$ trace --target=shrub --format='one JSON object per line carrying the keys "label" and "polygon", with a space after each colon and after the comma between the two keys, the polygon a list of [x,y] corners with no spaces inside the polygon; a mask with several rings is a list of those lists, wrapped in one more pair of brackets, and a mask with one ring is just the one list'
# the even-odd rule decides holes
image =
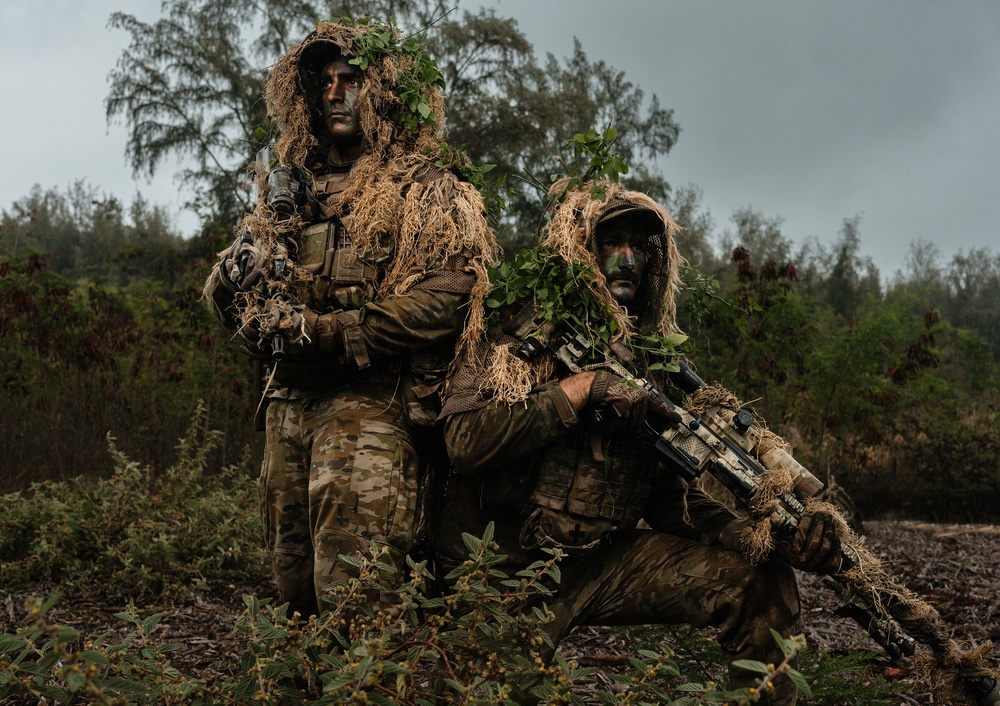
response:
{"label": "shrub", "polygon": [[[133,604],[117,616],[132,628],[120,642],[110,643],[103,637],[82,643],[77,631],[48,622],[47,613],[55,601],[36,602],[31,611],[33,623],[12,635],[0,635],[0,699],[5,703],[33,703],[42,698],[61,703],[286,704],[368,704],[426,706],[437,704],[494,705],[531,697],[549,704],[584,703],[572,690],[575,681],[592,671],[560,658],[547,665],[542,656],[548,646],[543,627],[550,613],[542,606],[528,611],[520,609],[526,596],[545,597],[544,583],[558,578],[557,556],[528,567],[511,579],[493,568],[506,557],[496,554],[490,528],[482,539],[466,536],[470,559],[449,576],[450,589],[435,594],[426,564],[410,562],[411,577],[398,592],[398,602],[392,609],[373,613],[366,599],[370,592],[381,589],[379,575],[391,569],[372,546],[373,559],[357,560],[358,577],[328,586],[329,609],[308,620],[286,616],[286,608],[247,595],[246,608],[235,627],[247,639],[232,676],[212,682],[183,674],[169,665],[169,655],[178,645],[158,645],[150,638],[160,616],[140,617]],[[689,705],[716,703],[746,704],[756,699],[756,689],[729,691],[685,677],[671,650],[640,650],[625,673],[610,676],[625,687],[621,692],[601,695],[606,703]],[[762,686],[781,671],[789,674],[809,693],[803,677],[786,662],[776,667],[745,661],[742,666],[760,671]],[[801,638],[780,641],[789,658],[801,648]]]}
{"label": "shrub", "polygon": [[125,457],[108,438],[116,469],[109,478],[98,480],[75,478],[65,482],[45,482],[32,485],[27,491],[0,496],[0,583],[9,589],[35,581],[54,581],[69,587],[86,585],[90,591],[106,597],[182,592],[210,580],[266,580],[268,564],[260,538],[256,488],[254,481],[230,467],[219,473],[206,473],[206,460],[219,436],[211,432],[207,444],[197,444],[204,419],[200,406],[185,437],[178,443],[178,462],[160,476]]}

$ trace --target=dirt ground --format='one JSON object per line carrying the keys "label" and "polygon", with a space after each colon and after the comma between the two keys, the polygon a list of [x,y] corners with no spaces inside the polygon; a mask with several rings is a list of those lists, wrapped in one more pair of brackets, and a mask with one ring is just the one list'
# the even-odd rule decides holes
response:
{"label": "dirt ground", "polygon": [[[881,558],[887,570],[909,588],[935,605],[952,629],[954,638],[973,644],[1000,643],[1000,526],[948,525],[913,522],[879,521],[865,523],[866,546]],[[230,631],[242,608],[241,596],[251,591],[262,597],[273,593],[270,586],[233,586],[206,596],[192,596],[179,602],[142,606],[141,613],[163,612],[164,616],[154,636],[158,642],[184,644],[172,661],[182,672],[207,677],[214,676],[215,665],[235,663],[240,644]],[[852,621],[831,615],[836,600],[815,576],[799,575],[806,632],[811,647],[818,651],[841,652],[847,650],[881,651]],[[559,652],[588,666],[612,668],[625,662],[634,646],[617,631],[589,628],[576,630],[562,645]],[[128,631],[114,616],[123,606],[108,606],[76,599],[70,604],[57,606],[52,618],[58,622],[71,625],[90,638],[106,632],[121,633]],[[0,632],[10,632],[23,618],[22,602],[28,591],[12,593],[0,589]],[[899,705],[947,703],[929,692],[929,687],[906,675],[906,661],[899,665],[910,691],[897,697]],[[611,685],[598,674],[580,687],[587,702],[599,703],[596,692]],[[889,662],[879,659],[875,669],[890,668]]]}

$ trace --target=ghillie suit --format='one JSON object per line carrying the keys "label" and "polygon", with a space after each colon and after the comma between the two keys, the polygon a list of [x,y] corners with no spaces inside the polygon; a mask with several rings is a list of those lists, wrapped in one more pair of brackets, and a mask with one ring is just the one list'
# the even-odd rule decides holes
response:
{"label": "ghillie suit", "polygon": [[[581,578],[574,555],[595,566],[606,560],[603,548],[609,539],[620,548],[631,540],[625,532],[633,525],[637,498],[650,498],[642,518],[664,533],[718,543],[743,555],[737,560],[717,545],[699,550],[695,574],[708,575],[713,567],[726,566],[731,580],[775,569],[773,512],[780,496],[794,491],[796,482],[787,471],[770,470],[746,509],[748,520],[721,527],[728,519],[695,487],[658,486],[648,470],[654,463],[640,451],[643,439],[596,441],[592,431],[581,441],[580,421],[552,388],[561,364],[550,355],[522,360],[524,329],[517,326],[520,305],[506,306],[504,285],[517,277],[500,275],[500,287],[489,296],[500,312],[484,319],[489,326],[478,339],[467,338],[464,363],[451,380],[445,407],[449,444],[461,470],[448,499],[450,529],[444,528],[443,547],[461,531],[477,532],[477,517],[516,517],[516,523],[496,521],[501,550],[527,564],[533,557],[530,547],[557,546],[572,556],[565,561],[553,637],[567,624],[595,620],[577,598],[604,594],[606,579],[619,590],[643,575],[665,596],[656,579],[678,580],[699,604],[705,587],[692,584],[687,545],[672,543],[649,555],[640,549],[621,565],[612,563]],[[678,257],[672,246],[673,223],[647,198],[607,184],[606,200],[594,199],[586,188],[569,191],[545,232],[542,246],[567,268],[591,274],[574,280],[606,306],[587,312],[595,329],[614,320],[613,332],[600,347],[619,364],[663,389],[664,375],[652,370],[642,335],[668,336],[675,332],[673,295]],[[850,529],[835,507],[806,497],[805,512],[822,512],[833,518],[848,561],[828,583],[844,599],[850,597],[901,625],[903,631],[932,649],[932,656],[918,660],[955,703],[970,696],[983,704],[995,703],[997,696],[988,694],[994,675],[985,667],[989,649],[962,650],[951,638],[936,609],[894,581]],[[593,277],[596,223],[614,210],[639,206],[655,212],[664,224],[665,242],[652,238],[651,256],[636,303],[627,311],[613,301],[602,277]],[[767,594],[741,597],[777,628],[797,630],[797,597],[789,576],[777,572],[754,578],[771,587]],[[698,419],[717,416],[726,427],[743,406],[733,394],[716,384],[689,391],[684,407]],[[788,452],[788,445],[758,419],[754,455],[758,461]],[[599,620],[667,621],[649,605],[639,605],[632,614],[602,615]],[[754,647],[752,626],[737,640],[745,654],[760,659],[767,645]],[[775,702],[789,702],[793,688],[779,681]],[[701,605],[708,612],[724,610],[725,599]],[[731,625],[723,633],[724,642],[741,631]],[[649,542],[668,540],[656,533],[642,536]],[[844,615],[858,615],[855,605],[845,604]],[[628,466],[637,456],[646,460],[638,469]],[[711,622],[693,608],[696,619]]]}
{"label": "ghillie suit", "polygon": [[[439,392],[470,302],[478,306],[488,288],[487,268],[498,252],[479,192],[437,162],[442,152],[443,104],[438,71],[418,42],[400,43],[399,32],[379,22],[325,22],[275,63],[265,88],[269,112],[281,131],[270,158],[262,157],[256,165],[261,196],[241,225],[237,242],[221,258],[205,287],[218,317],[243,337],[247,351],[267,364],[266,448],[260,483],[261,512],[276,579],[284,599],[302,614],[318,611],[323,585],[351,574],[337,555],[368,551],[371,542],[385,550],[398,570],[418,534],[426,475],[416,452],[440,408]],[[361,154],[353,162],[324,131],[318,73],[336,57],[357,59],[364,74],[354,109],[361,136]]]}
{"label": "ghillie suit", "polygon": [[[435,543],[449,564],[464,557],[462,532],[481,537],[487,521],[493,520],[499,552],[509,557],[501,569],[510,574],[546,557],[544,549],[559,549],[568,556],[560,563],[562,579],[546,602],[556,617],[545,627],[555,645],[573,626],[587,624],[685,623],[719,627],[719,642],[729,660],[754,659],[780,664],[784,657],[769,632],[772,627],[787,636],[801,632],[797,587],[791,567],[776,561],[753,566],[740,552],[721,547],[717,539],[736,517],[730,510],[656,461],[647,436],[639,427],[611,428],[595,420],[594,386],[584,409],[575,408],[561,384],[577,376],[560,355],[561,329],[568,326],[598,342],[600,352],[635,373],[661,382],[660,364],[671,362],[654,353],[650,340],[677,338],[674,298],[680,260],[673,241],[677,226],[654,200],[616,184],[607,183],[570,187],[556,207],[534,255],[494,272],[496,286],[487,301],[495,313],[482,316],[484,329],[465,339],[462,362],[450,378],[443,411],[446,440],[454,466]],[[646,264],[635,296],[625,308],[614,300],[596,259],[598,225],[631,211],[660,226],[647,234]],[[776,680],[771,703],[790,704],[796,687],[785,678]],[[561,305],[575,310],[546,318],[553,288],[561,288]],[[734,668],[733,682],[744,687],[755,684],[755,674]],[[522,345],[538,337],[542,352],[530,358]],[[641,519],[654,529],[639,529]],[[557,195],[566,182],[554,185]]]}

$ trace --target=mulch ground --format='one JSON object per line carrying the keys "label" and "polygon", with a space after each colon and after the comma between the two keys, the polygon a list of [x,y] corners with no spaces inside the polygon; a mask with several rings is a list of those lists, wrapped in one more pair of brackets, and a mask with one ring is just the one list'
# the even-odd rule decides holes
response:
{"label": "mulch ground", "polygon": [[[865,523],[866,546],[880,556],[887,570],[909,588],[934,604],[951,628],[956,639],[974,644],[989,641],[1000,645],[1000,526],[949,525],[914,522],[875,521]],[[235,665],[242,641],[231,630],[243,607],[242,595],[254,592],[258,597],[274,596],[274,586],[229,586],[215,587],[211,592],[174,601],[146,602],[141,606],[141,614],[164,613],[154,637],[158,643],[178,643],[184,647],[173,655],[172,663],[184,673],[211,679],[219,676],[220,665]],[[817,577],[802,574],[800,579],[806,635],[813,650],[837,653],[852,650],[880,652],[878,648],[853,622],[831,615],[836,600]],[[613,670],[625,664],[635,646],[634,640],[618,629],[584,628],[574,631],[560,647],[560,653],[587,666],[598,667],[598,673],[581,684],[581,694],[588,702],[599,703],[598,692],[615,686],[599,672],[603,669]],[[58,604],[51,614],[53,621],[71,626],[90,638],[109,632],[111,641],[130,630],[113,616],[124,608],[78,598]],[[38,585],[30,591],[0,591],[0,632],[11,632],[24,623],[23,601],[27,595],[48,595],[52,589]],[[901,682],[909,688],[898,696],[898,704],[943,704],[913,674]],[[879,658],[874,669],[901,668],[905,677],[907,664],[893,665]]]}

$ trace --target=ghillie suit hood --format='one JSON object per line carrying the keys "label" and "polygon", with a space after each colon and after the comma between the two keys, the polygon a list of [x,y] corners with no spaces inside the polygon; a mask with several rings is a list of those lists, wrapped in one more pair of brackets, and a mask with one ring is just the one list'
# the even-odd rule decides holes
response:
{"label": "ghillie suit hood", "polygon": [[[564,179],[552,185],[550,196],[558,202],[537,246],[540,252],[552,255],[564,266],[580,273],[580,282],[599,304],[599,316],[614,332],[609,341],[609,352],[640,375],[647,375],[650,361],[634,354],[633,345],[640,336],[666,336],[677,333],[675,296],[679,280],[678,272],[681,260],[675,245],[675,236],[679,228],[666,211],[647,195],[610,182],[580,184]],[[477,331],[468,326],[463,339],[462,364],[453,374],[444,413],[448,414],[484,406],[492,400],[512,404],[524,401],[533,387],[552,378],[555,371],[554,362],[548,354],[527,362],[516,356],[521,340],[504,332],[504,311],[490,315],[480,314],[473,319],[487,324]],[[663,227],[649,237],[646,267],[636,297],[627,309],[615,301],[600,270],[596,255],[596,234],[600,221],[626,210],[642,210],[653,214]],[[517,315],[507,307],[507,318]]]}
{"label": "ghillie suit hood", "polygon": [[[371,35],[390,31],[389,26],[376,22],[364,25],[322,22],[302,42],[290,48],[276,63],[270,73],[264,92],[270,114],[282,131],[273,148],[280,163],[305,165],[325,157],[316,120],[319,107],[311,77],[321,69],[322,49],[337,50],[345,57],[359,57],[368,62],[358,98],[357,113],[365,144],[365,156],[358,162],[381,164],[427,152],[435,156],[441,143],[440,132],[443,128],[445,116],[443,97],[439,86],[422,80],[414,74],[421,57],[415,52],[373,55],[374,49],[365,50]],[[400,94],[416,91],[431,113],[418,125],[401,123],[403,103]],[[395,45],[399,45],[400,33],[393,28]]]}
{"label": "ghillie suit hood", "polygon": [[[476,276],[470,298],[479,302],[488,289],[487,266],[497,258],[497,245],[487,221],[483,199],[474,186],[455,177],[448,167],[435,164],[442,157],[444,113],[440,74],[419,42],[400,43],[400,32],[386,23],[365,21],[320,22],[315,30],[281,57],[271,70],[264,92],[268,109],[280,132],[272,150],[278,164],[297,166],[313,176],[351,167],[345,188],[335,199],[322,205],[324,216],[350,217],[350,233],[355,254],[361,262],[377,266],[381,272],[375,299],[408,292],[416,283],[456,267]],[[363,153],[353,164],[347,166],[318,126],[319,102],[315,78],[321,49],[336,47],[346,58],[359,57],[364,76],[355,108],[363,140]],[[293,266],[287,278],[267,283],[267,293],[251,293],[236,304],[244,310],[244,320],[256,319],[263,340],[273,333],[284,333],[293,344],[306,334],[301,317],[296,314],[296,306],[305,300],[310,278]],[[263,252],[281,256],[285,237],[293,239],[304,223],[298,215],[280,222],[262,196],[240,227],[253,233]],[[257,163],[254,167],[262,190],[269,165]],[[446,150],[455,160],[465,159],[459,151]]]}
{"label": "ghillie suit hood", "polygon": [[[568,180],[560,180],[551,187],[550,195],[565,194],[544,231],[541,247],[556,253],[566,262],[578,261],[598,276],[586,278],[586,284],[597,297],[606,303],[619,325],[616,338],[628,344],[636,333],[668,335],[677,332],[675,296],[679,282],[679,268],[682,260],[676,248],[675,237],[680,228],[660,205],[644,193],[628,190],[616,183],[587,184],[567,190]],[[651,212],[662,225],[661,232],[649,235],[647,261],[638,293],[628,310],[613,298],[600,271],[596,256],[597,248],[596,234],[600,223],[622,212],[637,210]]]}

